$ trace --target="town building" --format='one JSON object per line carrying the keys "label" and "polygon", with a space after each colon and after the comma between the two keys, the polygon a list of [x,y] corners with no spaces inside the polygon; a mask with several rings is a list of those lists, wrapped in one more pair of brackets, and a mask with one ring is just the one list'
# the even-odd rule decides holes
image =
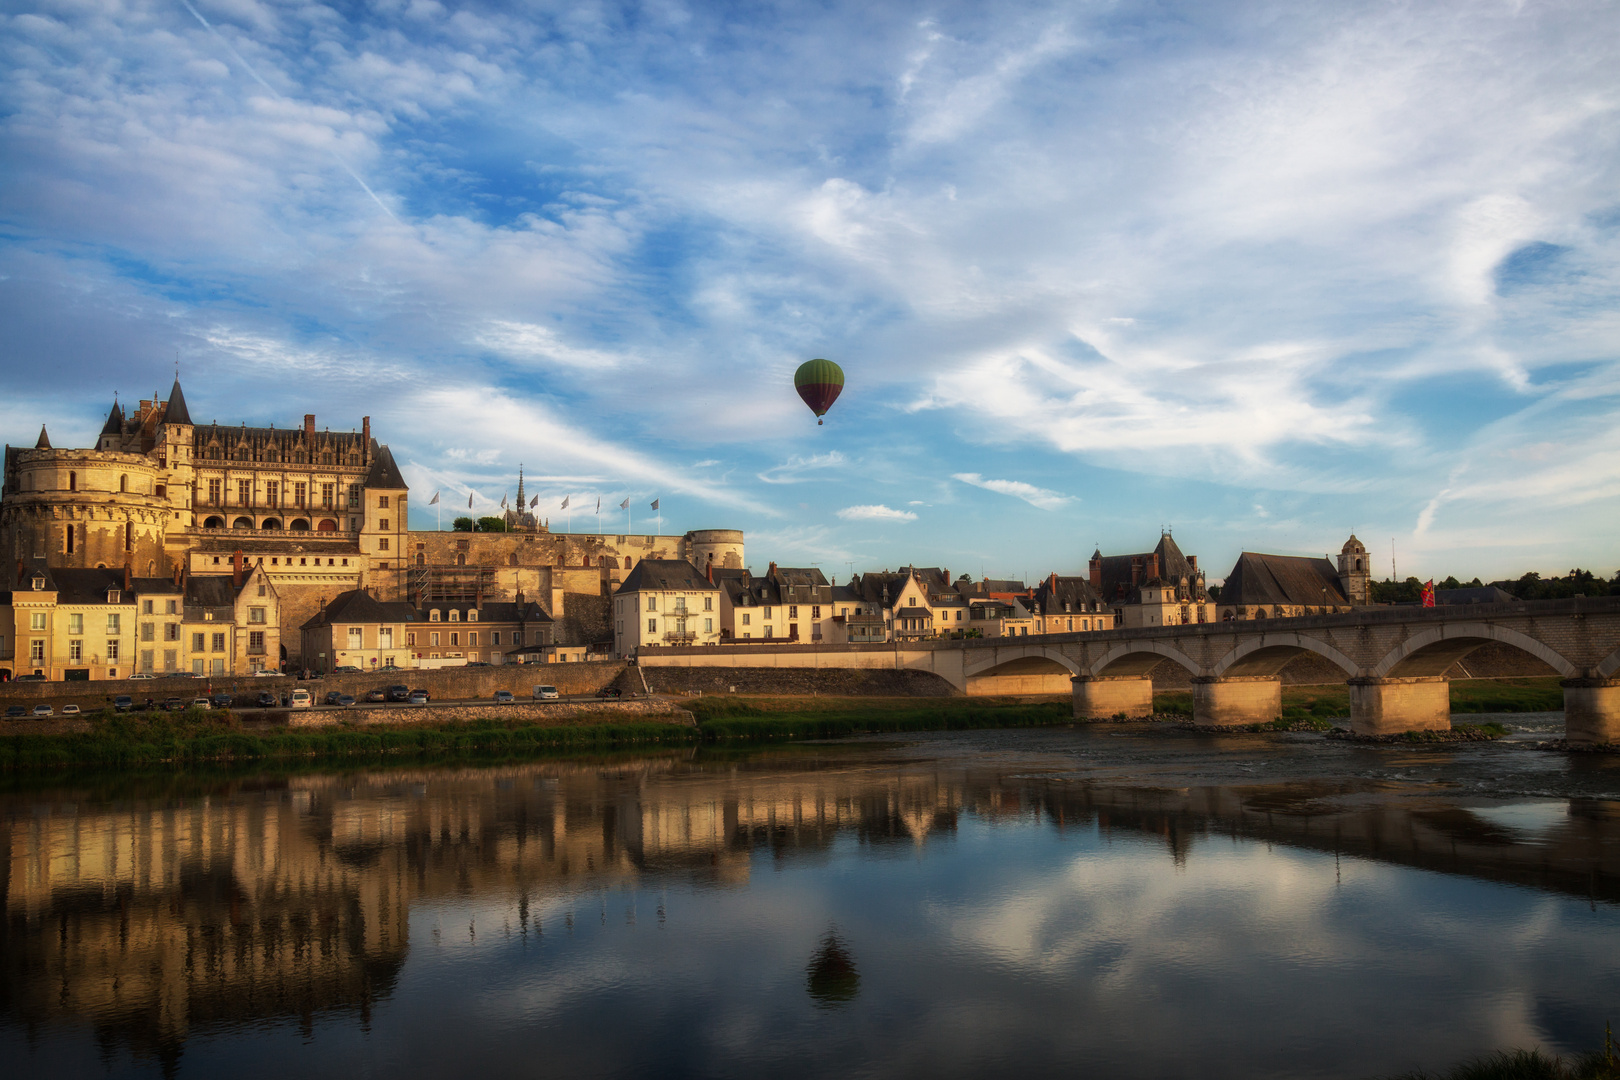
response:
{"label": "town building", "polygon": [[190,673],[201,676],[231,676],[280,666],[280,603],[273,584],[261,571],[239,566],[233,575],[167,578],[134,578],[125,571],[106,568],[51,568],[39,559],[31,566],[19,566],[15,590],[0,593],[0,678],[32,673],[53,680],[127,679],[132,674]]}
{"label": "town building", "polygon": [[1097,549],[1090,559],[1088,582],[1103,603],[1113,610],[1115,628],[1128,628],[1213,622],[1216,617],[1215,605],[1208,595],[1203,571],[1199,569],[1196,556],[1185,556],[1167,530],[1151,552],[1106,557]]}
{"label": "town building", "polygon": [[636,563],[612,597],[614,655],[621,657],[633,656],[644,645],[673,646],[713,645],[721,642],[719,628],[721,591],[711,578],[684,559],[643,559]]}
{"label": "town building", "polygon": [[1088,632],[1114,629],[1116,615],[1087,578],[1063,576],[1052,573],[1032,593],[1033,604],[1031,614],[1037,634]]}
{"label": "town building", "polygon": [[1326,556],[1317,558],[1242,552],[1222,586],[1218,608],[1222,621],[1282,618],[1349,611],[1368,602],[1370,574],[1364,545],[1353,534],[1345,543],[1336,564]]}

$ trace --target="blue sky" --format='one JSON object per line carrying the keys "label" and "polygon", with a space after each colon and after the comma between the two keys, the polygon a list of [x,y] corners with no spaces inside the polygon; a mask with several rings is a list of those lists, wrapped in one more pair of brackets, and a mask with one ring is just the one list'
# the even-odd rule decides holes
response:
{"label": "blue sky", "polygon": [[[1219,578],[1241,550],[1334,553],[1351,529],[1405,576],[1620,568],[1620,8],[1610,3],[556,4],[446,6],[431,0],[346,6],[216,0],[13,0],[0,6],[0,438],[30,445],[45,421],[57,446],[91,443],[115,389],[130,400],[167,387],[177,356],[196,419],[354,428],[368,414],[413,483],[413,525],[431,528],[430,493],[497,504],[522,463],[543,506],[635,503],[638,531],[660,497],[666,528],[743,527],[752,563],[818,564],[834,575],[913,562],[995,577],[1081,571],[1091,550],[1146,551],[1164,525]],[[844,366],[846,393],[820,428],[792,392],[791,371],[815,355]]]}

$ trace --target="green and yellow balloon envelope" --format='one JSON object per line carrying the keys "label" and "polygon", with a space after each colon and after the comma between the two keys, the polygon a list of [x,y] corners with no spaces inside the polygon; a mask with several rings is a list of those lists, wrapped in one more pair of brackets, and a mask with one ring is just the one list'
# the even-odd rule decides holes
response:
{"label": "green and yellow balloon envelope", "polygon": [[838,365],[826,359],[812,359],[801,365],[795,373],[794,380],[795,387],[800,397],[813,411],[818,418],[818,424],[824,423],[821,419],[840,395],[844,385],[844,374]]}

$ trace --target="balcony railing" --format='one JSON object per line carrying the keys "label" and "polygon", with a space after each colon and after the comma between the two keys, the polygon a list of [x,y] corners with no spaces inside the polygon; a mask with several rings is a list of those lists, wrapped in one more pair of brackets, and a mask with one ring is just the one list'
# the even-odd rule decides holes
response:
{"label": "balcony railing", "polygon": [[690,643],[696,640],[697,634],[691,631],[666,631],[663,636],[664,642],[672,644],[679,644]]}

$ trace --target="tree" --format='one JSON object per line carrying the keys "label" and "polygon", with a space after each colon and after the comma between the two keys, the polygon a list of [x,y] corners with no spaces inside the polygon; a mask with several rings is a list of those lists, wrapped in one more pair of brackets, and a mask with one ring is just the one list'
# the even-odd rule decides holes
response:
{"label": "tree", "polygon": [[506,532],[506,524],[502,518],[491,516],[479,517],[477,524],[477,531],[484,532]]}
{"label": "tree", "polygon": [[473,521],[471,517],[462,516],[454,519],[453,524],[453,531],[464,532],[469,532],[473,531]]}

